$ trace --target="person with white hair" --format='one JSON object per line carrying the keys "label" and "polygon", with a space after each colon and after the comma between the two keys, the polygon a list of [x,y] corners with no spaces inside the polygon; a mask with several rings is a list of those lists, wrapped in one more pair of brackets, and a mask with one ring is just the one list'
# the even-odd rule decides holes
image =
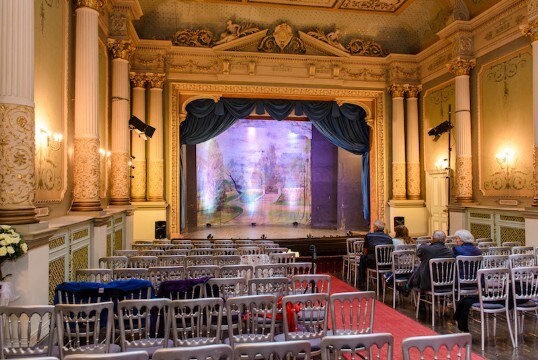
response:
{"label": "person with white hair", "polygon": [[412,285],[417,285],[422,290],[431,290],[429,260],[440,258],[453,258],[454,256],[453,252],[445,245],[446,235],[443,231],[437,230],[433,232],[431,241],[428,245],[420,246],[417,250],[416,254],[420,261],[418,280]]}
{"label": "person with white hair", "polygon": [[382,220],[378,219],[374,221],[373,232],[370,232],[365,235],[363,249],[363,254],[361,257],[359,265],[359,289],[365,289],[366,271],[367,267],[375,269],[376,265],[375,256],[375,247],[378,245],[392,245],[393,243],[392,238],[388,234],[384,233],[385,224]]}
{"label": "person with white hair", "polygon": [[482,255],[481,251],[474,243],[474,236],[467,230],[461,229],[463,230],[457,230],[454,234],[454,241],[456,245],[453,249],[454,256],[460,256],[458,255],[467,256],[477,256]]}

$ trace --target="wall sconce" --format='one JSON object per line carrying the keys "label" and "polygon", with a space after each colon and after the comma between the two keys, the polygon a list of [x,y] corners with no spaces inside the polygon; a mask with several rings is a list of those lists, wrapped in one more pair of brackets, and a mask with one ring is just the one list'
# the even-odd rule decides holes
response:
{"label": "wall sconce", "polygon": [[146,141],[148,137],[151,138],[155,132],[155,128],[151,126],[146,124],[141,120],[135,116],[133,115],[132,115],[129,120],[129,128],[135,131],[140,135],[138,136],[142,138]]}
{"label": "wall sconce", "polygon": [[37,143],[41,146],[45,146],[51,150],[55,151],[59,150],[63,141],[63,135],[60,133],[53,133],[48,130],[41,128],[39,128],[36,133]]}
{"label": "wall sconce", "polygon": [[109,151],[104,150],[106,149],[101,148],[100,147],[99,152],[102,157],[106,157],[107,158],[111,156],[111,152]]}
{"label": "wall sconce", "polygon": [[495,156],[496,161],[501,168],[501,172],[504,177],[504,188],[508,189],[512,188],[512,183],[514,179],[512,179],[513,175],[513,171],[516,167],[517,162],[517,158],[516,154],[514,150],[510,148],[505,148],[498,152]]}

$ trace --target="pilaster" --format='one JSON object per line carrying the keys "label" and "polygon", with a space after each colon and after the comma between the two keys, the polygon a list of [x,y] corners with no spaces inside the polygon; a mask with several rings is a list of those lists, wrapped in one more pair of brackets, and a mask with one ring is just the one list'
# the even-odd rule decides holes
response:
{"label": "pilaster", "polygon": [[149,100],[149,125],[155,128],[155,132],[152,138],[148,139],[149,143],[148,160],[148,180],[147,199],[150,201],[164,201],[164,159],[163,155],[164,151],[163,120],[163,87],[165,79],[165,74],[152,74],[147,76],[150,89]]}
{"label": "pilaster", "polygon": [[422,85],[405,85],[405,91],[407,95],[407,103],[406,136],[407,134],[406,145],[407,182],[407,198],[411,200],[417,200],[421,198],[420,169],[419,138],[418,100],[418,94],[422,89]]}
{"label": "pilaster", "polygon": [[[132,177],[131,182],[131,201],[138,202],[146,200],[147,175],[146,156],[146,141],[139,136],[136,132],[131,132],[131,158],[132,164],[131,173]],[[130,77],[132,88],[132,114],[144,122],[146,117],[146,86],[147,82],[146,75],[132,72]]]}
{"label": "pilaster", "polygon": [[392,97],[392,199],[397,200],[402,200],[406,199],[406,186],[405,137],[404,104],[405,89],[403,85],[397,84],[393,84],[389,90]]}

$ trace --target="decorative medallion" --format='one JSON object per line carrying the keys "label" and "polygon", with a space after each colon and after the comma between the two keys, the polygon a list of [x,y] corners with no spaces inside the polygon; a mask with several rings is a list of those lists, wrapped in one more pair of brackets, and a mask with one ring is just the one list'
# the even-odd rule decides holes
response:
{"label": "decorative medallion", "polygon": [[290,25],[284,22],[275,27],[273,33],[263,38],[258,46],[258,50],[263,52],[276,53],[299,54],[305,54],[306,49],[303,41],[294,35],[294,31]]}
{"label": "decorative medallion", "polygon": [[243,24],[236,24],[231,20],[226,21],[226,30],[220,34],[220,35],[217,39],[209,29],[186,29],[177,31],[172,37],[172,44],[176,46],[199,47],[209,47],[226,43],[248,35],[256,33],[260,31],[259,28],[249,23]]}

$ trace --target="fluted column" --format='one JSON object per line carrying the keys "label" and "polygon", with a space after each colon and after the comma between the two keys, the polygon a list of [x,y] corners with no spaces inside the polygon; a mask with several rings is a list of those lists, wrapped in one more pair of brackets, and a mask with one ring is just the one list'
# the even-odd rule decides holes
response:
{"label": "fluted column", "polygon": [[153,137],[149,139],[148,164],[148,182],[147,199],[150,201],[164,201],[164,172],[163,143],[163,102],[162,95],[165,78],[165,74],[153,74],[148,76],[149,89],[149,118],[147,123],[156,129]]}
{"label": "fluted column", "polygon": [[[131,180],[131,200],[134,202],[146,201],[146,179],[147,175],[146,170],[146,141],[141,138],[134,130],[131,134],[131,147],[132,163],[133,167],[131,173],[133,177]],[[145,116],[146,108],[145,104],[146,92],[145,88],[146,84],[146,74],[131,73],[130,76],[132,87],[132,114],[144,122],[145,122]]]}
{"label": "fluted column", "polygon": [[405,90],[403,85],[395,84],[390,87],[390,92],[392,96],[392,192],[394,200],[406,200],[406,180],[405,141],[404,103],[404,98]]}
{"label": "fluted column", "polygon": [[470,96],[469,74],[476,64],[474,60],[470,60],[458,58],[451,63],[447,65],[450,71],[456,75],[455,80],[455,101],[456,155],[456,202],[473,202],[473,197],[472,182],[473,176],[472,172],[471,129]]}
{"label": "fluted column", "polygon": [[98,93],[99,89],[98,48],[98,26],[99,10],[103,5],[101,0],[76,0],[76,31],[75,64],[75,89],[74,124],[74,158],[73,165],[74,187],[74,197],[71,211],[102,211],[99,194],[100,164],[98,121]]}
{"label": "fluted column", "polygon": [[113,56],[112,65],[112,92],[111,147],[111,194],[110,205],[130,205],[130,132],[128,123],[130,116],[130,94],[129,71],[129,58],[134,50],[130,40],[109,39],[108,46]]}
{"label": "fluted column", "polygon": [[530,38],[532,43],[533,71],[532,75],[533,79],[532,87],[533,109],[534,140],[534,182],[535,192],[532,205],[534,207],[538,206],[538,20],[536,20],[523,29],[523,33]]}
{"label": "fluted column", "polygon": [[38,222],[35,213],[34,199],[35,171],[34,163],[35,151],[34,87],[34,0],[1,0],[0,5],[0,22],[2,29],[0,35],[0,224],[25,224]]}
{"label": "fluted column", "polygon": [[407,156],[406,160],[407,172],[406,182],[407,186],[407,198],[411,200],[416,200],[420,199],[420,193],[421,189],[420,180],[420,165],[419,142],[419,130],[418,107],[418,94],[422,89],[422,85],[406,85],[405,89],[407,96],[406,100],[407,104],[406,135],[406,152]]}

